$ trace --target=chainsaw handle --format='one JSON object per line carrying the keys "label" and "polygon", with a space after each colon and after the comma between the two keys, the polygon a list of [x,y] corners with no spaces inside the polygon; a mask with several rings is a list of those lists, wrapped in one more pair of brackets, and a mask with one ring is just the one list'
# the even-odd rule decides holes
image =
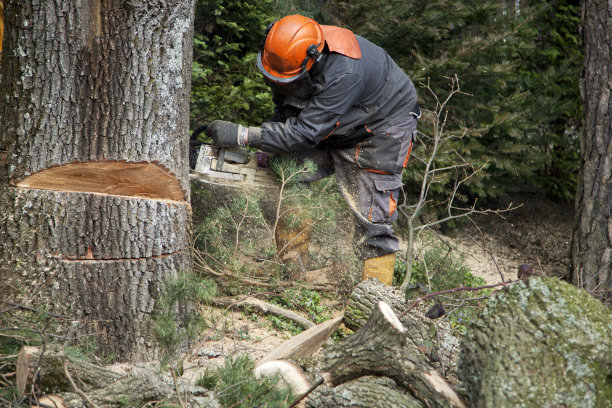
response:
{"label": "chainsaw handle", "polygon": [[206,123],[197,127],[193,132],[190,138],[190,140],[197,140],[199,135],[203,132],[205,132],[207,129],[209,125]]}

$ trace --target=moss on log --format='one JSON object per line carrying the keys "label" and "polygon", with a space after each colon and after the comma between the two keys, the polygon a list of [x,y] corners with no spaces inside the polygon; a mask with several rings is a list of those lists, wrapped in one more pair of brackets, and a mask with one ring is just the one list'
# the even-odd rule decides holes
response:
{"label": "moss on log", "polygon": [[469,328],[463,340],[460,355],[459,370],[473,405],[479,407],[603,407],[608,407],[612,398],[612,318],[610,310],[586,292],[566,283],[553,279],[535,278],[512,285],[509,290],[497,292],[490,300],[482,313]]}

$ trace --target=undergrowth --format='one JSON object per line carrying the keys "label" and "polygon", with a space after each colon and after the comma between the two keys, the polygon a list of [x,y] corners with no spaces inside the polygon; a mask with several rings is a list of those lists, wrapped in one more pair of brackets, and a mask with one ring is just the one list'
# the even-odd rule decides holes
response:
{"label": "undergrowth", "polygon": [[253,373],[255,362],[246,355],[240,355],[234,358],[228,358],[223,366],[215,370],[206,370],[195,384],[214,391],[218,400],[223,407],[242,408],[264,407],[275,408],[288,407],[294,399],[294,395],[288,386],[277,376],[257,378]]}

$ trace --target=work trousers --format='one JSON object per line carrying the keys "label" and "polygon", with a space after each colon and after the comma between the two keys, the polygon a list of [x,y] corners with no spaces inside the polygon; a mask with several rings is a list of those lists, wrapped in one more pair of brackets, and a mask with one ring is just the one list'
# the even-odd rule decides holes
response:
{"label": "work trousers", "polygon": [[[308,182],[322,179],[335,173],[340,191],[351,210],[354,216],[356,228],[357,252],[361,259],[367,259],[395,252],[399,249],[399,241],[394,233],[392,224],[397,220],[397,204],[402,183],[402,171],[406,164],[416,135],[417,118],[411,115],[400,123],[377,132],[371,137],[390,137],[398,140],[397,149],[391,156],[396,162],[399,172],[391,173],[383,172],[375,167],[394,167],[387,164],[378,166],[375,159],[376,155],[364,150],[377,144],[365,143],[350,147],[325,150],[314,149],[291,154],[290,157],[301,162],[311,160],[316,166],[316,171],[303,177],[301,181]],[[370,166],[359,159],[360,154],[364,157],[374,157]],[[387,151],[384,155],[387,161],[390,156]]]}

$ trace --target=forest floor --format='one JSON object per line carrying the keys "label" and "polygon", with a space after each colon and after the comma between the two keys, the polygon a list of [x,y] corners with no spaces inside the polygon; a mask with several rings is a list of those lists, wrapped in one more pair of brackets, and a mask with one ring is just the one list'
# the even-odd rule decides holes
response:
{"label": "forest floor", "polygon": [[[573,203],[565,203],[535,191],[511,194],[501,197],[493,208],[503,209],[509,205],[518,206],[516,210],[499,215],[481,215],[474,218],[475,224],[465,224],[460,228],[441,236],[474,275],[483,278],[488,284],[501,282],[500,271],[505,280],[516,279],[519,266],[525,263],[531,265],[535,275],[562,276],[569,266],[569,254],[573,217]],[[206,369],[218,367],[229,357],[245,353],[256,361],[277,347],[293,335],[288,331],[280,330],[263,316],[213,307],[207,307],[202,311],[210,326],[201,342],[191,350],[185,362],[185,373],[187,378],[197,378]],[[335,296],[323,295],[323,302],[329,305],[330,314],[336,316],[342,314],[342,304]]]}

